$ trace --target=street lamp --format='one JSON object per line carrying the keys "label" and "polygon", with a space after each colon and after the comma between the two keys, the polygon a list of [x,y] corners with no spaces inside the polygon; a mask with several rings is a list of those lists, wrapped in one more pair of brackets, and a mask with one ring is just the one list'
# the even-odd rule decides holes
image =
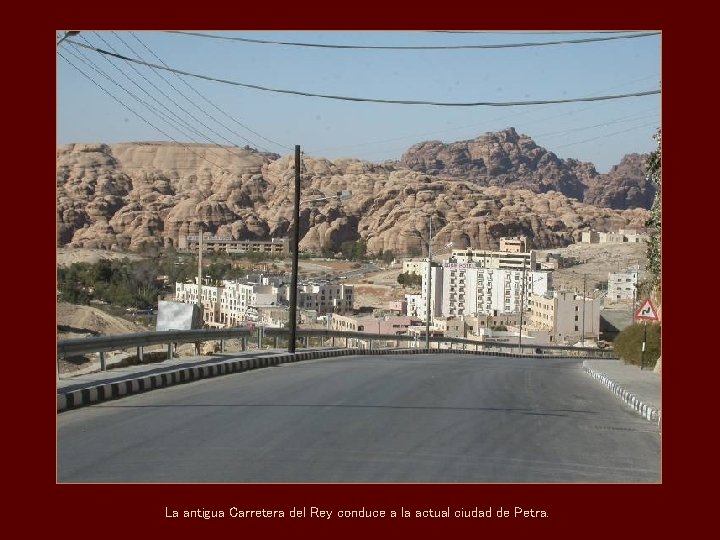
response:
{"label": "street lamp", "polygon": [[[297,303],[298,272],[299,258],[299,228],[300,198],[300,181],[301,177],[300,172],[301,167],[300,150],[300,145],[295,145],[295,181],[294,200],[293,223],[293,235],[291,247],[293,253],[290,298],[289,320],[290,330],[288,348],[288,352],[294,355],[296,347]],[[316,202],[333,199],[347,199],[352,195],[352,191],[344,190],[336,193],[335,195],[306,200],[301,202]]]}

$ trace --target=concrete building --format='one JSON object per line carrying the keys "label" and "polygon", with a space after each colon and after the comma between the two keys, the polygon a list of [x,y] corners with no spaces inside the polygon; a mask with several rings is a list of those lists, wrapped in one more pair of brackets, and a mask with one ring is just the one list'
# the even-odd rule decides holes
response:
{"label": "concrete building", "polygon": [[421,260],[410,259],[406,260],[403,260],[402,267],[402,273],[413,274],[421,276],[422,275],[426,275],[422,272],[427,270],[426,261]]}
{"label": "concrete building", "polygon": [[600,322],[601,298],[583,298],[582,296],[569,291],[557,291],[543,295],[532,295],[530,301],[530,312],[527,322],[530,329],[543,330],[550,333],[549,341],[553,344],[573,344],[583,339],[583,317],[584,319],[584,339],[598,339]]}
{"label": "concrete building", "polygon": [[408,315],[407,311],[408,309],[408,305],[406,300],[401,300],[399,301],[390,301],[388,304],[388,310],[393,312],[399,315]]}
{"label": "concrete building", "polygon": [[[208,326],[223,327],[237,326],[247,320],[248,307],[265,305],[277,305],[281,303],[283,289],[270,285],[261,285],[253,283],[243,283],[229,280],[225,280],[216,285],[203,284],[202,289],[203,320]],[[176,283],[175,301],[187,303],[197,303],[198,287],[196,278],[196,283]]]}
{"label": "concrete building", "polygon": [[[328,283],[309,283],[299,284],[297,297],[299,309],[311,309],[316,310],[318,314],[323,315],[329,313],[333,313],[342,314],[351,313],[353,308],[353,286],[351,285]],[[289,302],[289,289],[286,300]]]}
{"label": "concrete building", "polygon": [[514,253],[522,253],[527,252],[527,238],[524,236],[517,237],[500,237],[500,244],[499,249],[501,252]]}
{"label": "concrete building", "polygon": [[494,309],[491,313],[485,314],[479,314],[471,318],[466,318],[466,321],[470,324],[474,334],[480,335],[480,329],[491,329],[495,327],[505,326],[504,327],[518,326],[520,317],[519,313],[502,313]]}
{"label": "concrete building", "polygon": [[442,332],[445,337],[450,337],[465,338],[467,335],[467,330],[468,326],[463,319],[456,317],[440,317],[434,319],[433,324],[434,328]]}
{"label": "concrete building", "polygon": [[[483,268],[476,264],[460,262],[451,259],[443,263],[443,286],[441,299],[442,303],[441,314],[448,317],[491,313],[495,312],[506,313],[519,312],[522,306],[527,308],[531,294],[543,294],[551,288],[551,273],[543,271],[529,271]],[[525,283],[523,286],[523,276],[525,276]],[[525,295],[524,301],[522,297],[523,291]]]}
{"label": "concrete building", "polygon": [[425,261],[422,276],[421,295],[421,301],[417,308],[417,317],[424,321],[427,320],[427,303],[428,293],[430,296],[430,319],[442,314],[443,271],[443,267],[434,263],[430,269],[431,284],[428,289],[427,276],[427,263]]}
{"label": "concrete building", "polygon": [[419,313],[420,305],[423,305],[422,295],[418,294],[410,295],[405,295],[406,306],[406,315],[413,317],[420,318]]}
{"label": "concrete building", "polygon": [[391,334],[400,335],[404,334],[413,323],[418,321],[406,316],[381,318],[371,317],[358,317],[338,315],[333,315],[331,321],[331,329],[338,331],[347,331],[362,332],[374,334]]}
{"label": "concrete building", "polygon": [[624,272],[610,273],[608,277],[608,292],[607,296],[608,300],[613,302],[627,300],[631,301],[636,299],[639,270],[635,269],[628,269]]}
{"label": "concrete building", "polygon": [[[273,238],[269,241],[263,240],[234,240],[229,237],[218,237],[207,235],[203,235],[203,252],[251,253],[275,254],[280,255],[289,253],[289,239],[285,238]],[[187,236],[180,236],[178,242],[178,250],[198,251],[199,243],[199,235],[191,235]]]}
{"label": "concrete building", "polygon": [[499,269],[523,270],[523,268],[528,271],[536,269],[536,255],[535,251],[531,251],[522,253],[513,253],[498,251],[477,250],[468,248],[466,249],[456,249],[452,250],[452,258],[459,263],[472,263],[482,268]]}
{"label": "concrete building", "polygon": [[594,231],[584,231],[581,235],[581,243],[586,243],[595,244],[600,242],[600,237],[598,233]]}

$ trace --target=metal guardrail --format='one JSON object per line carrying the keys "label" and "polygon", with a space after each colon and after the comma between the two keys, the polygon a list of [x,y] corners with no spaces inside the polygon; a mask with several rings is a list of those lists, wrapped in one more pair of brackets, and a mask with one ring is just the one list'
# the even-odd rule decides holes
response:
{"label": "metal guardrail", "polygon": [[[289,329],[258,327],[254,331],[246,328],[179,330],[70,339],[59,341],[57,345],[58,358],[94,353],[100,353],[101,370],[106,370],[105,353],[136,347],[139,360],[143,360],[143,350],[145,346],[164,344],[168,346],[168,358],[172,357],[174,344],[185,343],[198,343],[210,341],[220,341],[222,352],[224,339],[240,339],[244,351],[251,337],[256,336],[259,346],[264,338],[274,338],[276,347],[280,338],[289,339]],[[457,349],[490,352],[517,351],[519,356],[579,356],[595,358],[617,358],[611,349],[583,348],[567,346],[542,346],[527,344],[520,346],[516,344],[492,342],[450,337],[430,337],[430,345],[436,344],[436,349]],[[402,341],[408,348],[424,348],[424,339],[414,335],[378,334],[359,332],[316,329],[297,329],[296,336],[308,347],[311,338],[320,338],[320,347],[326,347],[325,340],[331,340],[334,348],[336,339],[344,339],[346,348],[351,341],[354,346],[367,344],[369,349],[373,349],[375,344],[394,342],[397,349]]]}

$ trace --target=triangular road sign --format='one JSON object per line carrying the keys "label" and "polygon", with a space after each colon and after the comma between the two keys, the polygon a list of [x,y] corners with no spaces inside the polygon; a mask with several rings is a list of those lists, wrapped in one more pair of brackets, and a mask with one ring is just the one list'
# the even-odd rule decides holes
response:
{"label": "triangular road sign", "polygon": [[653,305],[650,299],[646,299],[635,314],[635,318],[639,320],[654,321],[658,321],[657,311]]}

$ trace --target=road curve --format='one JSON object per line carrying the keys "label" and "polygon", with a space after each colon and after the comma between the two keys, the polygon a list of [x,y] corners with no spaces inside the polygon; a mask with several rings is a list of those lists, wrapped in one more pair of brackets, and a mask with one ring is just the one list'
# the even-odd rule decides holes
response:
{"label": "road curve", "polygon": [[466,355],[421,355],[353,356],[294,363],[171,387],[64,413],[57,417],[58,482],[229,482],[246,483],[345,482],[579,483],[651,483],[660,482],[660,437],[657,427],[634,414],[583,372],[580,359],[495,358]]}

